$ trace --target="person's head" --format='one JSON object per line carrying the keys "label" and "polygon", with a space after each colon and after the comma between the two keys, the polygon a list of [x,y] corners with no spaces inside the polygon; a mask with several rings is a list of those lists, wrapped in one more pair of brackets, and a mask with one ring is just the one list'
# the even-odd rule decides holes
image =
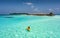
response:
{"label": "person's head", "polygon": [[30,26],[27,27],[30,28]]}

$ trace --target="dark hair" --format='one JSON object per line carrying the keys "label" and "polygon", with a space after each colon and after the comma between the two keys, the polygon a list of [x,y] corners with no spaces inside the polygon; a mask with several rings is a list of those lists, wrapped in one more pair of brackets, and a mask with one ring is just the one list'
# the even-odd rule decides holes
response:
{"label": "dark hair", "polygon": [[30,26],[27,27],[30,28]]}

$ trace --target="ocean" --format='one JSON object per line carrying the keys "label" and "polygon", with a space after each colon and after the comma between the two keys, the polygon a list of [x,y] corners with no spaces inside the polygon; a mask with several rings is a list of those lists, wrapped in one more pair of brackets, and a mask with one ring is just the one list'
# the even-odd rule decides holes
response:
{"label": "ocean", "polygon": [[[60,15],[50,16],[40,16],[26,15],[9,15],[1,16],[0,14],[0,38],[60,38]],[[26,31],[28,30],[26,29],[29,25],[30,27],[30,31]]]}

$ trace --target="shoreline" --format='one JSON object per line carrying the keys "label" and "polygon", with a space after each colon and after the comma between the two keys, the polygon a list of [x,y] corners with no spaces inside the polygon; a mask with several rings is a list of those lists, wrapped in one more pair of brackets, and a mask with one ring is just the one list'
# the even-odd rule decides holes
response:
{"label": "shoreline", "polygon": [[31,15],[42,16],[54,16],[55,14],[54,15],[51,11],[49,14],[36,14],[38,13],[34,14],[24,13],[11,13],[8,15]]}
{"label": "shoreline", "polygon": [[34,14],[22,13],[16,13],[4,14],[0,14],[1,16],[4,15],[29,15],[40,16],[54,16],[56,14],[53,14],[52,12],[48,14]]}

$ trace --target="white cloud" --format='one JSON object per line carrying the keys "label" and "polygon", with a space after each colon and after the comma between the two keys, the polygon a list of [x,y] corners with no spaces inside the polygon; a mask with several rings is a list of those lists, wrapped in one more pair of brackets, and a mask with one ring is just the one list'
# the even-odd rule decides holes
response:
{"label": "white cloud", "polygon": [[37,7],[36,9],[35,7],[34,11],[38,11]]}
{"label": "white cloud", "polygon": [[34,7],[32,4],[31,6],[32,10]]}
{"label": "white cloud", "polygon": [[32,3],[30,2],[28,2],[23,4],[32,5]]}
{"label": "white cloud", "polygon": [[56,8],[58,11],[60,8]]}
{"label": "white cloud", "polygon": [[47,9],[51,12],[55,10],[53,9]]}
{"label": "white cloud", "polygon": [[23,4],[29,5],[31,9],[34,9],[36,7],[32,4],[34,3],[28,2],[27,2]]}
{"label": "white cloud", "polygon": [[60,11],[60,8],[59,8],[54,9]]}
{"label": "white cloud", "polygon": [[55,10],[60,10],[60,8],[56,8],[54,9],[49,9],[49,11],[55,11],[53,10],[57,11]]}
{"label": "white cloud", "polygon": [[50,12],[52,9],[49,9]]}
{"label": "white cloud", "polygon": [[29,5],[31,10],[36,12],[40,12],[40,10],[33,5],[34,4],[30,2],[27,2],[23,4]]}
{"label": "white cloud", "polygon": [[36,8],[32,11],[39,12],[41,11],[37,8]]}
{"label": "white cloud", "polygon": [[57,11],[60,11],[60,8],[56,8],[53,10]]}

